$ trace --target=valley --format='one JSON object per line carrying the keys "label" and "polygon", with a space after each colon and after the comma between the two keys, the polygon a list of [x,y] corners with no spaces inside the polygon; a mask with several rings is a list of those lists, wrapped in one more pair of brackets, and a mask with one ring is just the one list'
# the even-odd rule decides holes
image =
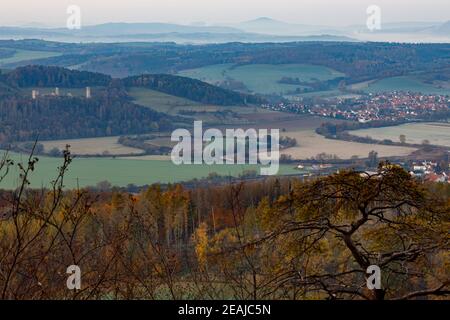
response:
{"label": "valley", "polygon": [[[330,139],[316,132],[325,122],[340,123],[344,120],[336,116],[335,105],[344,106],[342,114],[348,123],[355,123],[360,118],[368,117],[362,107],[358,114],[348,110],[360,103],[370,105],[370,115],[376,119],[380,98],[394,101],[392,95],[380,95],[383,91],[417,92],[406,101],[416,103],[422,101],[421,94],[448,94],[448,68],[436,69],[433,58],[424,59],[420,50],[429,50],[422,46],[406,45],[370,44],[368,48],[359,44],[317,43],[190,45],[160,44],[66,44],[35,41],[11,41],[4,47],[37,52],[30,59],[41,66],[13,68],[29,61],[6,61],[4,65],[10,68],[4,71],[0,80],[5,125],[0,130],[3,148],[26,154],[35,138],[39,136],[39,152],[50,168],[60,155],[66,145],[70,145],[77,164],[70,181],[72,187],[75,175],[79,177],[83,186],[94,185],[115,171],[126,170],[130,175],[111,179],[111,185],[144,184],[155,182],[174,182],[204,177],[211,173],[239,175],[245,169],[197,168],[172,168],[168,153],[173,144],[170,140],[170,133],[176,128],[191,128],[194,121],[202,120],[206,126],[220,128],[279,128],[282,137],[295,139],[297,145],[282,149],[281,155],[292,162],[283,166],[284,172],[302,174],[296,169],[296,162],[322,158],[339,160],[360,159],[361,164],[373,150],[382,158],[402,158],[416,152],[417,147],[368,143]],[[392,138],[388,129],[381,128],[359,134],[377,136],[377,130]],[[388,68],[382,65],[386,48],[390,48],[389,57],[393,64]],[[439,59],[446,59],[446,45],[429,45],[442,50]],[[131,167],[149,172],[139,177],[128,171]],[[352,63],[364,57],[371,59],[371,63],[356,66]],[[289,104],[302,107],[298,110],[282,109]],[[46,57],[39,55],[38,46],[50,54]],[[317,50],[323,53],[320,57],[309,53]],[[132,61],[131,65],[125,62],[124,52]],[[161,54],[168,55],[171,59],[158,59]],[[86,87],[90,87],[91,97],[86,97]],[[33,100],[31,94],[34,90],[40,94]],[[276,108],[264,107],[269,100]],[[50,175],[43,165],[43,176]],[[408,48],[418,49],[414,56]],[[73,68],[46,66],[56,64]],[[27,121],[17,122],[19,115]],[[401,58],[410,54],[408,62]],[[414,132],[406,135],[413,140]],[[409,61],[415,61],[414,69]],[[98,73],[107,69],[107,74]],[[348,55],[354,51],[357,56]],[[32,183],[43,179],[38,177]]]}
{"label": "valley", "polygon": [[[103,309],[119,316],[118,308],[130,318],[141,300],[147,313],[173,318],[291,318],[293,314],[304,315],[310,306],[314,317],[332,311],[328,318],[364,316],[368,310],[388,316],[380,300],[395,300],[412,313],[425,310],[423,302],[443,302],[450,297],[450,0],[366,1],[221,0],[37,1],[2,1],[0,33],[0,301],[11,301],[13,317],[25,310],[38,314],[64,316],[50,305],[60,300],[76,305],[72,314],[81,314],[86,301],[99,301]],[[42,312],[33,312],[39,303],[23,308],[15,300],[45,301]],[[371,301],[362,312],[346,300]],[[132,312],[121,306],[130,300]]]}
{"label": "valley", "polygon": [[304,86],[293,84],[286,84],[281,81],[284,78],[296,79],[296,81],[309,82],[330,80],[344,76],[344,74],[322,66],[295,64],[280,64],[276,65],[264,64],[240,65],[225,64],[223,65],[212,65],[201,68],[181,71],[179,75],[197,79],[217,85],[223,85],[241,91],[248,91],[261,94],[266,94],[287,95],[293,92],[298,88],[303,88]]}

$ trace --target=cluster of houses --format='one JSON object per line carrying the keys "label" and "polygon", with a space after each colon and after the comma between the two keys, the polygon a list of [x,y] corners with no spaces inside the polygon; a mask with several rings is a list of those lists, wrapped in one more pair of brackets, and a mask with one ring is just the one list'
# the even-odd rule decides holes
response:
{"label": "cluster of houses", "polygon": [[450,97],[442,95],[428,95],[406,92],[393,92],[391,93],[385,93],[371,94],[350,99],[343,99],[339,98],[316,104],[311,105],[302,101],[295,101],[288,103],[281,103],[273,105],[266,104],[261,107],[272,110],[295,113],[304,113],[313,115],[357,121],[363,123],[380,120],[387,121],[410,120],[421,119],[428,115],[442,111],[448,111],[450,107]]}
{"label": "cluster of houses", "polygon": [[424,161],[419,163],[414,163],[411,167],[410,174],[415,177],[423,180],[433,182],[450,183],[449,175],[448,173],[448,168],[440,168],[440,166],[437,162],[429,161]]}
{"label": "cluster of houses", "polygon": [[[450,164],[448,168],[442,168],[443,164],[433,161],[418,161],[411,164],[402,163],[394,164],[402,167],[409,172],[411,176],[424,181],[439,183],[450,183]],[[298,164],[296,168],[297,169],[305,172],[304,176],[314,176],[331,174],[337,172],[341,169],[347,166],[343,164],[338,165],[328,164]],[[369,174],[376,174],[376,171],[368,171],[362,167],[358,169]]]}

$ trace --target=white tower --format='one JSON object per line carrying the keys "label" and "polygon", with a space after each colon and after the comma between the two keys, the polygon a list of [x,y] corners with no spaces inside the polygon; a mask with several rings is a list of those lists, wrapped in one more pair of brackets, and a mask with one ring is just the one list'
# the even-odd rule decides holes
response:
{"label": "white tower", "polygon": [[91,88],[90,87],[86,87],[86,98],[89,99],[91,98]]}

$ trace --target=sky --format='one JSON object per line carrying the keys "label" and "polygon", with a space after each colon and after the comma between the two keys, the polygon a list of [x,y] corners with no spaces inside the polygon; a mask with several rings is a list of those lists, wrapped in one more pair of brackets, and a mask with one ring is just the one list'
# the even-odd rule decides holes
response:
{"label": "sky", "polygon": [[383,22],[423,21],[450,21],[450,0],[33,0],[1,0],[0,5],[0,25],[21,25],[33,23],[43,24],[54,27],[61,27],[66,25],[67,15],[66,10],[69,5],[78,5],[81,9],[83,25],[89,25],[110,22],[167,22],[185,24],[197,22],[204,22],[208,24],[221,24],[234,23],[254,19],[260,17],[269,17],[287,22],[304,24],[338,26],[364,24],[367,18],[366,9],[369,5],[378,5],[382,10]]}

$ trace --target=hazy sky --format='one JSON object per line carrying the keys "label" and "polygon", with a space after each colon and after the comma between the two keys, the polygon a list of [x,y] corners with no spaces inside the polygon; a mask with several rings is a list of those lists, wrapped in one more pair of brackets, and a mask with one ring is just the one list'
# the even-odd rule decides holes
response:
{"label": "hazy sky", "polygon": [[119,0],[0,0],[0,25],[18,25],[32,23],[41,23],[51,26],[65,26],[67,17],[66,8],[70,5],[79,5],[82,10],[82,23],[86,25],[108,22],[166,22],[187,23],[196,22],[219,23],[228,23],[248,20],[263,16],[296,23],[323,25],[341,25],[364,24],[366,20],[366,9],[369,5],[376,4],[382,8],[382,17],[384,22],[403,21],[443,21],[450,20],[450,0]]}

